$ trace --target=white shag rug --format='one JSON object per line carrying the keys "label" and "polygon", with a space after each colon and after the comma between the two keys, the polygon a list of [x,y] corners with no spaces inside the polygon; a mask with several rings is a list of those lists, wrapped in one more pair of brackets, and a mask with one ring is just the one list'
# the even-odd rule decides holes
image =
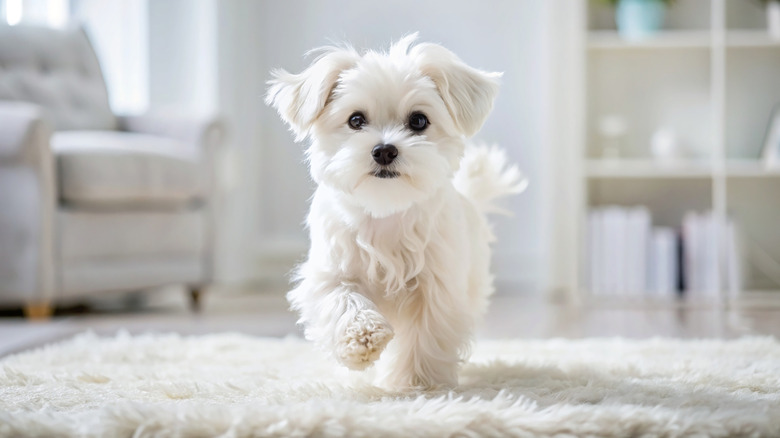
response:
{"label": "white shag rug", "polygon": [[462,367],[460,387],[450,392],[387,393],[368,384],[365,374],[346,372],[299,339],[266,339],[234,334],[187,337],[172,334],[131,336],[125,333],[106,338],[87,333],[67,341],[8,357],[0,361],[0,436],[351,436],[356,437],[395,436],[567,436],[633,437],[722,436],[780,436],[780,345],[773,338],[747,338],[733,341],[619,340],[480,341],[470,362]]}

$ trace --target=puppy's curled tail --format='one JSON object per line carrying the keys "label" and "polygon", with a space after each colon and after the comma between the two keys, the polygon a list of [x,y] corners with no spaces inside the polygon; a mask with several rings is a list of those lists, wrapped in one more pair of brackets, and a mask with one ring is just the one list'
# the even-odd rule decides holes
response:
{"label": "puppy's curled tail", "polygon": [[526,189],[528,182],[516,165],[509,165],[505,151],[495,146],[477,145],[467,145],[458,170],[453,177],[453,183],[457,191],[472,201],[483,213],[497,213],[510,214],[507,210],[501,208],[494,204],[495,200],[508,195],[520,193]]}

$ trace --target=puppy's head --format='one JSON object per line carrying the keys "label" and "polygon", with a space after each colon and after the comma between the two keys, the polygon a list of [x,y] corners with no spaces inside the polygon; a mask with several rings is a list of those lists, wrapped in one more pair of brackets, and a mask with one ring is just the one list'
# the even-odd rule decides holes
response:
{"label": "puppy's head", "polygon": [[282,70],[274,71],[266,99],[267,103],[275,108],[294,133],[298,141],[311,137],[311,145],[307,152],[312,176],[317,183],[339,191],[374,217],[383,217],[403,210],[434,195],[439,188],[449,183],[463,153],[464,139],[478,132],[491,109],[498,87],[499,73],[488,73],[469,67],[450,51],[436,44],[413,44],[417,34],[401,39],[386,54],[370,51],[362,55],[350,48],[325,48],[313,64],[300,74],[291,74]]}

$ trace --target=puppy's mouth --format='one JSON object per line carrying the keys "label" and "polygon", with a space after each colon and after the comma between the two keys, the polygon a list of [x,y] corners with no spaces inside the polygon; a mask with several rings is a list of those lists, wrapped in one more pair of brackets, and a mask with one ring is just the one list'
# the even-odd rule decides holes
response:
{"label": "puppy's mouth", "polygon": [[380,169],[372,173],[372,175],[378,178],[385,179],[390,179],[399,177],[401,175],[399,172],[391,170],[385,169]]}

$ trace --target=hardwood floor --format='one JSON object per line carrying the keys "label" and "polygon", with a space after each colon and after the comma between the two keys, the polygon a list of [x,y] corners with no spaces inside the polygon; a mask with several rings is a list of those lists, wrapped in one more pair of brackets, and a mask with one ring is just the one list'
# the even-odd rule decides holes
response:
{"label": "hardwood floor", "polygon": [[[92,307],[61,311],[46,322],[28,322],[19,313],[7,312],[0,319],[0,356],[61,339],[89,330],[102,334],[111,334],[121,330],[137,333],[150,331],[179,333],[190,335],[230,331],[259,336],[282,336],[298,334],[295,315],[288,311],[282,287],[258,287],[247,289],[217,289],[205,294],[201,313],[192,313],[189,308],[188,297],[182,289],[172,288],[145,294],[143,299],[128,307],[128,299],[99,302]],[[552,303],[540,296],[504,290],[494,296],[489,311],[477,333],[477,338],[548,338],[619,337],[638,338],[661,337],[692,338],[732,338],[749,335],[772,335],[780,338],[780,308],[729,309],[701,308],[595,306],[568,306]]]}

